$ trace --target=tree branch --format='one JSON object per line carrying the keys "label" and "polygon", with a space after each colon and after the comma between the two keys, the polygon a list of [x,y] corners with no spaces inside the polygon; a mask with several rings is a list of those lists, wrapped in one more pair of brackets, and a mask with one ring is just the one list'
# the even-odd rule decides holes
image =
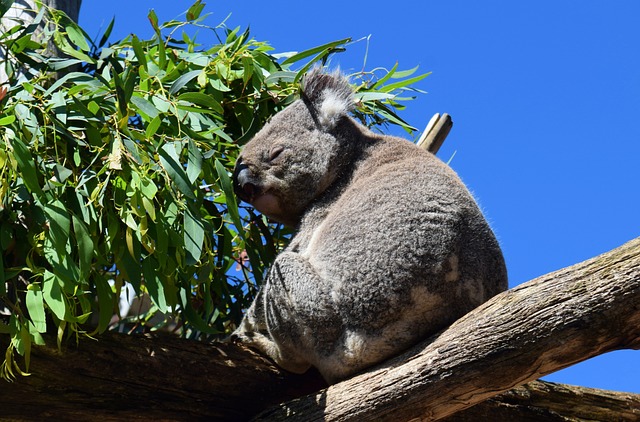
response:
{"label": "tree branch", "polygon": [[[512,387],[601,353],[622,348],[639,348],[640,341],[640,238],[602,256],[539,278],[502,294],[464,317],[438,336],[432,338],[401,356],[359,376],[313,394],[281,405],[262,415],[259,420],[280,420],[288,414],[290,420],[383,420],[438,419],[455,413],[447,421],[496,420],[561,420],[562,416],[606,421],[597,414],[615,415],[616,420],[638,420],[640,395],[616,393],[536,382],[517,388]],[[318,390],[325,385],[315,371],[299,376],[287,373],[259,354],[235,344],[207,344],[168,337],[130,336],[112,333],[102,335],[98,341],[84,339],[61,354],[53,347],[37,347],[32,351],[31,368],[32,375],[3,386],[0,401],[2,417],[17,420],[56,418],[70,421],[91,419],[110,420],[247,420],[268,407]]]}
{"label": "tree branch", "polygon": [[565,422],[569,420],[610,421],[636,421],[640,419],[640,394],[614,392],[589,388],[572,386],[540,381],[533,381],[522,386],[514,388],[502,394],[441,420],[443,422],[511,421],[526,422],[538,422],[542,420],[549,422]]}
{"label": "tree branch", "polygon": [[260,416],[257,420],[358,421],[410,420],[416,418],[435,420],[451,415],[524,383],[600,354],[617,349],[640,348],[640,237],[606,254],[541,277],[500,294],[459,320],[446,330],[405,353],[365,373],[309,396],[286,403]]}
{"label": "tree branch", "polygon": [[440,114],[436,113],[431,119],[417,143],[418,146],[430,152],[435,155],[438,151],[449,133],[453,125],[451,117],[446,113]]}
{"label": "tree branch", "polygon": [[[99,420],[104,421],[193,420],[239,421],[246,420],[267,407],[318,390],[326,385],[318,373],[311,372],[303,376],[286,373],[268,359],[249,349],[230,343],[209,344],[181,339],[171,336],[131,336],[114,333],[104,333],[97,342],[86,338],[61,353],[51,346],[34,348],[32,352],[30,376],[19,378],[10,384],[1,380],[0,408],[2,420],[44,420],[53,419],[69,421]],[[47,343],[56,344],[55,338],[49,337]],[[0,343],[7,339],[3,336]]]}

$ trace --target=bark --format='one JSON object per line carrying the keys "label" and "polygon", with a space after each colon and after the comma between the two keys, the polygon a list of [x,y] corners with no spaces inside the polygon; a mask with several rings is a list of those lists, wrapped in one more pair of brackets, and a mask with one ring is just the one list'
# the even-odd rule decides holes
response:
{"label": "bark", "polygon": [[640,395],[616,392],[537,381],[517,387],[468,409],[464,410],[441,420],[445,422],[511,421],[526,422],[557,422],[570,420],[607,421],[640,421]]}
{"label": "bark", "polygon": [[99,341],[84,339],[61,354],[51,347],[37,347],[32,352],[30,375],[1,386],[0,405],[3,418],[18,420],[39,420],[53,418],[60,420],[247,420],[269,406],[302,396],[268,410],[257,420],[383,420],[439,419],[451,415],[448,421],[487,420],[562,420],[566,418],[600,420],[637,420],[640,416],[640,396],[534,382],[522,387],[513,387],[606,351],[640,347],[640,238],[599,257],[539,278],[508,291],[468,314],[448,329],[399,357],[351,379],[309,395],[303,396],[324,387],[316,372],[297,376],[282,371],[261,355],[235,344],[206,344],[167,337],[137,337],[112,334],[100,336]]}
{"label": "bark", "polygon": [[595,258],[541,277],[503,293],[466,315],[440,334],[372,370],[312,395],[284,404],[262,415],[258,420],[325,421],[397,421],[414,419],[437,420],[473,406],[509,389],[602,353],[619,349],[640,347],[640,237],[612,251]]}
{"label": "bark", "polygon": [[[319,374],[311,372],[302,376],[287,373],[258,353],[237,345],[224,343],[210,344],[180,339],[170,336],[132,336],[111,333],[100,337],[98,342],[85,338],[60,353],[53,347],[37,347],[32,350],[30,376],[19,378],[12,383],[0,381],[0,420],[56,420],[75,421],[98,420],[103,421],[194,420],[239,421],[245,420],[271,405],[318,390],[325,385]],[[55,339],[49,338],[48,344],[55,344]]]}

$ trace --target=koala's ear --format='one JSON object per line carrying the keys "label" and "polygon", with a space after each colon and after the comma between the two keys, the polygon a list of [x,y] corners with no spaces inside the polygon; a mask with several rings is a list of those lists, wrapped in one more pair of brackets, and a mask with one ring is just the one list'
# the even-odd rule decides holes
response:
{"label": "koala's ear", "polygon": [[330,130],[334,128],[342,117],[347,115],[349,111],[353,109],[354,105],[353,92],[346,78],[337,71],[332,73],[325,73],[318,69],[314,69],[304,77],[302,93],[304,99],[313,110],[319,124],[325,130]]}

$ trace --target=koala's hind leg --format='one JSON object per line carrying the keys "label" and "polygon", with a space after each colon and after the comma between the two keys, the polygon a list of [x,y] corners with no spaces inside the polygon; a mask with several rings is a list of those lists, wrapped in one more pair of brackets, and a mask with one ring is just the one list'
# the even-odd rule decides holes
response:
{"label": "koala's hind leg", "polygon": [[248,341],[266,353],[285,369],[294,372],[305,372],[312,364],[316,365],[323,355],[331,355],[335,346],[335,342],[341,335],[341,324],[338,313],[331,299],[330,282],[321,278],[307,259],[295,252],[283,252],[277,258],[269,272],[267,280],[236,333],[244,341]]}

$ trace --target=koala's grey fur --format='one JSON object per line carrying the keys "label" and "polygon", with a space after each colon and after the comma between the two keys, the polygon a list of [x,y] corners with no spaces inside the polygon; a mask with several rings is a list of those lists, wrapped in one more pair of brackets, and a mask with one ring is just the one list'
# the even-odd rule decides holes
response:
{"label": "koala's grey fur", "polygon": [[434,156],[403,139],[375,134],[347,115],[354,105],[352,90],[344,77],[315,70],[305,78],[302,97],[274,117],[244,148],[236,164],[234,183],[238,196],[272,219],[298,228],[289,246],[276,259],[263,286],[234,335],[241,340],[263,351],[285,369],[300,373],[314,365],[329,383],[334,383],[399,353],[421,340],[441,330],[472,309],[507,288],[506,268],[498,243],[472,196],[454,172]]}

